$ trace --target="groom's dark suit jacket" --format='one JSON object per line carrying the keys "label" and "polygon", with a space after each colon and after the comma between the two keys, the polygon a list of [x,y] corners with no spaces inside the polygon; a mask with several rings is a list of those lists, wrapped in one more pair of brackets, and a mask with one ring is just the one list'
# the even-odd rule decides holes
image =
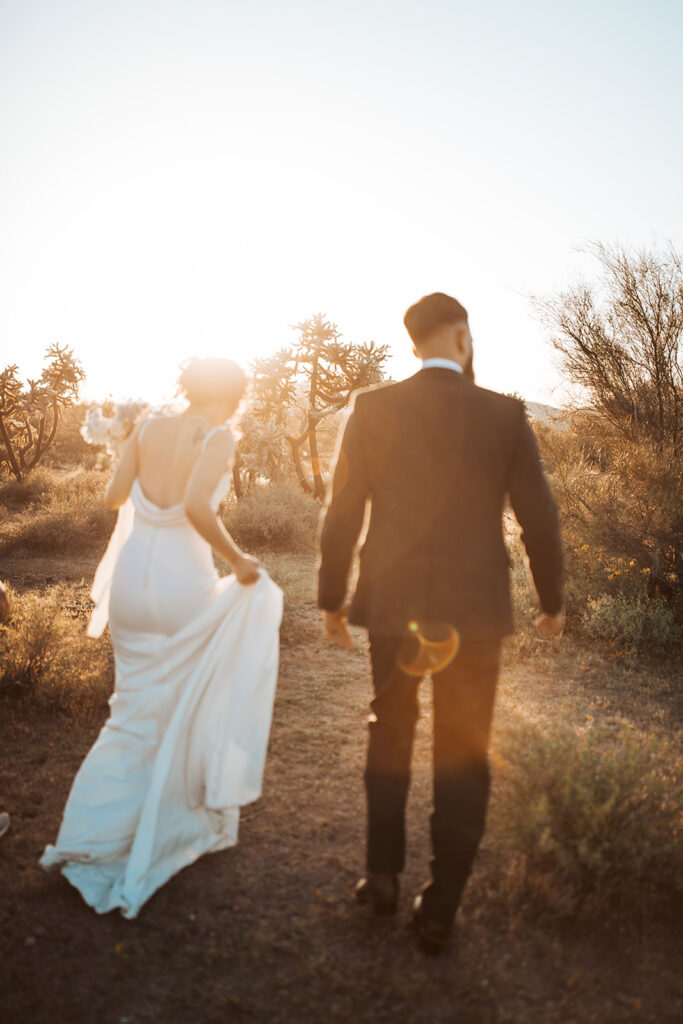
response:
{"label": "groom's dark suit jacket", "polygon": [[535,438],[520,400],[479,388],[463,375],[447,368],[425,368],[408,380],[358,393],[344,431],[335,468],[332,493],[322,526],[318,605],[325,610],[337,610],[344,602],[352,556],[364,522],[366,503],[370,501],[370,522],[360,557],[360,573],[349,620],[378,634],[401,635],[412,621],[427,624],[448,623],[464,638],[497,638],[512,631],[508,556],[503,536],[503,513],[508,495],[519,524],[543,610],[554,615],[562,608],[562,551],[556,507],[543,472]]}

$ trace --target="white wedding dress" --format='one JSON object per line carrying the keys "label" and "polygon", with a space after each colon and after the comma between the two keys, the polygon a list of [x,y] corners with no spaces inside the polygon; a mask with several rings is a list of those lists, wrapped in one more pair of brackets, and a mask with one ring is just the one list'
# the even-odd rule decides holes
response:
{"label": "white wedding dress", "polygon": [[[188,521],[181,504],[161,509],[146,497],[136,479],[129,500],[122,508],[108,548],[96,574],[92,594],[96,604],[88,634],[98,637],[109,619],[115,658],[116,677],[110,717],[77,774],[68,799],[56,845],[47,847],[40,862],[45,869],[59,869],[99,914],[119,907],[125,917],[134,918],[147,899],[174,874],[207,852],[224,849],[237,842],[239,809],[260,796],[278,667],[278,634],[282,611],[282,592],[262,569],[255,585],[242,587],[234,577],[218,578],[210,548]],[[225,476],[214,497],[215,508],[228,487],[229,475]]]}

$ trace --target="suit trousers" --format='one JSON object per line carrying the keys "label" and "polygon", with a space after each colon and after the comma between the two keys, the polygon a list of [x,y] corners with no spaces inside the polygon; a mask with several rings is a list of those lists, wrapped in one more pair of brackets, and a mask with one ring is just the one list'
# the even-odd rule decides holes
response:
{"label": "suit trousers", "polygon": [[[432,673],[433,699],[433,811],[431,817],[432,860],[431,865],[432,882],[423,890],[423,910],[429,918],[449,927],[458,908],[484,829],[490,785],[488,746],[500,657],[500,639],[463,640],[455,657],[442,670]],[[370,634],[370,651],[375,695],[369,720],[369,739],[365,779],[368,809],[367,842],[367,869],[374,873],[400,873],[405,865],[405,814],[414,732],[418,716],[417,695],[420,677],[404,671],[402,653],[405,641],[401,637]]]}

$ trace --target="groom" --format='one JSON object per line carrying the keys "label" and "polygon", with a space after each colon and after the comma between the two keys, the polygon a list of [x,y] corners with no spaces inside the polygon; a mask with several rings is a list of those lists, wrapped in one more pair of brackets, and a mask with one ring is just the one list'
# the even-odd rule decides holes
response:
{"label": "groom", "polygon": [[[503,513],[508,497],[520,526],[542,611],[536,626],[543,637],[558,635],[563,628],[562,557],[557,511],[542,469],[536,442],[521,401],[474,386],[472,374],[472,344],[466,310],[453,297],[435,292],[410,307],[403,320],[423,368],[408,380],[357,393],[339,448],[330,499],[322,525],[318,599],[329,640],[346,649],[352,645],[346,621],[368,629],[374,689],[365,780],[368,806],[367,875],[356,886],[356,898],[384,914],[397,908],[400,875],[405,863],[405,812],[420,676],[432,676],[434,765],[431,881],[414,901],[413,920],[424,951],[438,954],[445,946],[483,833],[489,789],[488,745],[502,638],[512,631],[508,558],[503,537]],[[347,579],[369,503],[369,527],[361,552],[359,581],[349,607],[346,603]]]}

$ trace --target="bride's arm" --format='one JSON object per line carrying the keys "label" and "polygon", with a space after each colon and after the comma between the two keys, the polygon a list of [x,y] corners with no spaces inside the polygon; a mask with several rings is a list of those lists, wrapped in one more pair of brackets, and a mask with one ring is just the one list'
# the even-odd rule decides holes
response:
{"label": "bride's arm", "polygon": [[190,522],[200,535],[229,566],[243,585],[257,582],[259,564],[257,560],[241,551],[213,510],[212,501],[215,490],[228,465],[234,458],[234,441],[229,434],[219,431],[209,442],[197,461],[190,475],[184,497],[184,509]]}
{"label": "bride's arm", "polygon": [[138,439],[143,423],[138,423],[123,447],[122,453],[111,480],[105,493],[105,503],[108,508],[115,510],[125,503],[130,494],[131,489],[138,472]]}

